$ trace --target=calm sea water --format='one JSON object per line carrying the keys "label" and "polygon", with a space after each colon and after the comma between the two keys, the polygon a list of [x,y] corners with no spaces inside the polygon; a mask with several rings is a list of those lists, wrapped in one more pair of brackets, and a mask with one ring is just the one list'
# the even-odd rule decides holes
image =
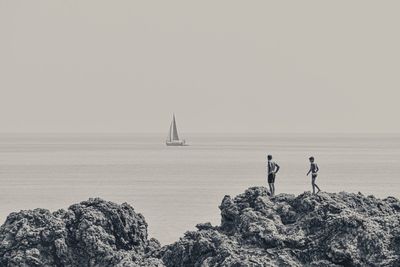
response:
{"label": "calm sea water", "polygon": [[219,223],[220,218],[218,206],[225,194],[235,195],[242,192],[248,187],[266,185],[265,172],[266,153],[271,153],[281,169],[276,182],[277,193],[283,192],[298,194],[311,189],[310,178],[305,176],[309,166],[308,157],[313,154],[321,170],[317,182],[323,191],[336,192],[342,191],[359,192],[384,197],[390,195],[400,198],[400,135],[291,135],[287,134],[275,135],[185,135],[191,145],[186,147],[165,147],[163,135],[108,135],[94,134],[80,135],[52,135],[37,134],[33,135],[0,135],[0,219],[2,223],[10,212],[39,207],[55,210],[92,197],[99,197],[119,203],[127,202],[147,218],[150,236],[157,238],[164,244],[175,241],[187,230],[193,229],[196,223],[204,222]]}

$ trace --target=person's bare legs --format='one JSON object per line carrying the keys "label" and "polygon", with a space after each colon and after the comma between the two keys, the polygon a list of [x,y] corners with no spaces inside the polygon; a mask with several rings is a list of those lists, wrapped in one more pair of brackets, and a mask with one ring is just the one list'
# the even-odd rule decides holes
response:
{"label": "person's bare legs", "polygon": [[321,191],[317,184],[314,183],[315,187],[318,189],[317,194]]}
{"label": "person's bare legs", "polygon": [[271,183],[269,183],[270,192],[271,196],[272,197],[274,193],[273,184]]}
{"label": "person's bare legs", "polygon": [[269,183],[270,190],[271,194],[271,196],[274,196],[275,194],[275,188],[274,183]]}
{"label": "person's bare legs", "polygon": [[316,176],[314,176],[313,175],[312,180],[313,194],[315,194],[315,188],[317,188],[318,189],[317,194],[321,191],[320,189],[315,182],[316,178]]}

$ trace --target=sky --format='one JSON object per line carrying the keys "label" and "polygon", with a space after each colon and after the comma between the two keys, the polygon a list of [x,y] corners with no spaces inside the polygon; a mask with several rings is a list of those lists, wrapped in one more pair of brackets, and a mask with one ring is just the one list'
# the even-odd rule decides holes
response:
{"label": "sky", "polygon": [[178,126],[181,132],[236,133],[295,133],[299,132],[330,133],[399,133],[400,66],[399,1],[206,1],[169,1],[35,0],[0,0],[0,133],[63,132],[164,133],[168,131],[172,113],[176,114]]}

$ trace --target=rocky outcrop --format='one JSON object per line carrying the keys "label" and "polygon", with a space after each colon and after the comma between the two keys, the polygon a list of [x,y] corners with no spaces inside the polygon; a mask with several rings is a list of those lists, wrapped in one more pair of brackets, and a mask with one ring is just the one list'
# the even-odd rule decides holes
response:
{"label": "rocky outcrop", "polygon": [[13,213],[9,215],[6,221],[0,228],[0,266],[200,266],[375,266],[400,266],[400,201],[391,197],[382,200],[360,194],[340,193],[321,193],[315,196],[307,192],[298,196],[283,194],[270,198],[265,188],[255,187],[234,198],[225,196],[220,206],[221,212],[221,224],[215,227],[209,223],[197,224],[198,230],[187,232],[179,241],[163,247],[154,239],[147,239],[147,225],[142,215],[135,212],[133,208],[127,204],[119,205],[99,199],[93,199],[73,205],[67,210],[60,210],[52,213],[43,209]]}
{"label": "rocky outcrop", "polygon": [[163,266],[160,260],[150,257],[151,253],[160,248],[159,242],[153,239],[147,240],[147,225],[143,216],[135,212],[133,208],[126,203],[119,205],[99,199],[89,199],[89,200],[70,206],[68,210],[60,210],[53,213],[43,209],[36,209],[32,211],[23,211],[10,214],[0,229],[0,266]]}
{"label": "rocky outcrop", "polygon": [[225,196],[220,207],[222,217],[220,226],[213,227],[209,223],[197,225],[198,231],[187,232],[179,241],[163,248],[160,254],[166,266],[171,266],[400,266],[400,203],[397,199],[390,197],[382,200],[360,194],[341,193],[337,194],[323,193],[316,195],[305,193],[298,196],[283,194],[270,198],[265,188],[255,187],[234,198]]}

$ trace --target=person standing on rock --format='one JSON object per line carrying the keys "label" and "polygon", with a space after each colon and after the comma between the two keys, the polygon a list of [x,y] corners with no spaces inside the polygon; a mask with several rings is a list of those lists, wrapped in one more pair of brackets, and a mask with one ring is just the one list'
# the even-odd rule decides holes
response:
{"label": "person standing on rock", "polygon": [[310,163],[310,169],[307,174],[307,177],[311,172],[312,176],[312,182],[313,194],[315,194],[315,188],[317,188],[318,189],[317,194],[321,191],[320,189],[315,182],[316,179],[318,174],[319,169],[318,165],[314,162],[314,157],[310,157],[309,159]]}
{"label": "person standing on rock", "polygon": [[270,155],[267,156],[268,161],[267,164],[268,182],[270,190],[271,197],[275,195],[275,186],[274,186],[276,174],[279,171],[280,167],[280,166],[273,161],[272,160],[272,156]]}

